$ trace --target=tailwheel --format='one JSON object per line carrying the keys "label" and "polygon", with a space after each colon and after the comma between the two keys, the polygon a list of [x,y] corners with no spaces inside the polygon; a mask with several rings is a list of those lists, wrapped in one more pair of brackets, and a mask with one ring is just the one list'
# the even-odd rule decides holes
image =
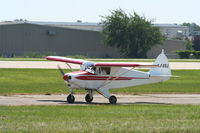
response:
{"label": "tailwheel", "polygon": [[71,94],[69,94],[67,98],[67,102],[70,103],[74,103],[75,99],[75,97]]}
{"label": "tailwheel", "polygon": [[85,99],[87,103],[91,103],[93,101],[93,97],[91,97],[88,93],[85,97]]}
{"label": "tailwheel", "polygon": [[112,104],[116,104],[117,100],[118,99],[114,96],[110,96],[109,98],[109,102]]}

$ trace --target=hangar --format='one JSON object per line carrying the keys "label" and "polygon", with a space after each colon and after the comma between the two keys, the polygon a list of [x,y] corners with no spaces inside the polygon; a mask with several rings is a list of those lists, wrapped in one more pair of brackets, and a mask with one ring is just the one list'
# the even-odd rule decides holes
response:
{"label": "hangar", "polygon": [[[44,53],[54,53],[54,55],[66,56],[81,55],[92,57],[101,57],[99,58],[110,57],[119,58],[120,55],[117,49],[109,47],[103,44],[103,39],[101,34],[102,26],[97,23],[87,23],[75,22],[71,23],[67,22],[38,22],[32,21],[18,22],[13,21],[9,22],[0,22],[0,56],[8,57],[17,56],[23,56],[28,53],[34,52],[46,54]],[[148,58],[154,58],[159,53],[162,48],[166,49],[166,52],[169,58],[177,58],[177,55],[175,53],[176,50],[184,50],[185,46],[183,41],[176,41],[167,39],[162,45],[158,45],[152,48],[147,54]],[[164,35],[166,30],[170,34],[169,30],[172,31],[173,35],[176,35],[177,30],[180,31],[182,27],[184,31],[182,36],[188,36],[188,31],[186,27],[174,26],[170,26],[173,30],[169,29],[169,24],[164,26],[161,26],[161,31]]]}
{"label": "hangar", "polygon": [[32,52],[44,53],[51,52],[56,53],[54,54],[64,56],[69,55],[83,55],[91,57],[104,57],[108,56],[113,57],[118,57],[119,55],[116,49],[111,48],[103,45],[102,38],[100,33],[96,31],[83,30],[79,29],[75,29],[63,27],[52,26],[46,25],[42,25],[27,23],[20,23],[12,24],[14,23],[8,24],[0,24],[0,54],[4,56],[13,55],[19,56],[23,56],[25,53]]}

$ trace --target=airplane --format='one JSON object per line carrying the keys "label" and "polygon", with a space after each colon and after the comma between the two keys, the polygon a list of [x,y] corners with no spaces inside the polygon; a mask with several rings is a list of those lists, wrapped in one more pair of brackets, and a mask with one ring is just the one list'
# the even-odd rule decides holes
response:
{"label": "airplane", "polygon": [[[171,75],[171,71],[168,60],[165,54],[163,49],[160,55],[159,54],[155,61],[152,65],[137,64],[133,63],[121,62],[95,62],[78,59],[75,59],[57,56],[47,56],[46,59],[49,60],[64,62],[71,68],[71,66],[67,63],[80,64],[80,70],[78,71],[66,73],[58,66],[60,71],[62,74],[64,80],[70,89],[70,93],[67,97],[67,103],[74,103],[75,101],[74,93],[74,89],[84,89],[88,92],[85,97],[85,101],[90,104],[93,100],[94,93],[97,92],[102,95],[109,100],[110,104],[116,104],[117,100],[116,96],[110,94],[109,89],[120,88],[154,83],[165,81],[170,79]],[[137,68],[144,68],[146,67],[151,69],[147,72],[145,72],[134,69]]]}

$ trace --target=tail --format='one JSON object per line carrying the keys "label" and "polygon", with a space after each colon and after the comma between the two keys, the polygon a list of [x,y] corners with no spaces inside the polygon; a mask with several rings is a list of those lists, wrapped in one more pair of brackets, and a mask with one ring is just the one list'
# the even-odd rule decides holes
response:
{"label": "tail", "polygon": [[159,65],[159,67],[153,68],[151,68],[149,72],[150,76],[160,77],[164,80],[166,80],[170,79],[171,75],[171,70],[169,64],[168,59],[164,53],[164,50],[162,50],[161,54],[157,57],[154,63],[154,65]]}

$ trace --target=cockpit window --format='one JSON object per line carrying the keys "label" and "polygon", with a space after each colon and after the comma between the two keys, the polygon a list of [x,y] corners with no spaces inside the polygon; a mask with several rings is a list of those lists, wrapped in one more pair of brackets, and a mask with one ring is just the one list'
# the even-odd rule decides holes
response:
{"label": "cockpit window", "polygon": [[96,71],[96,67],[92,65],[91,66],[87,66],[85,71],[92,73],[94,73],[94,75]]}
{"label": "cockpit window", "polygon": [[94,62],[91,62],[87,61],[89,62],[84,62],[81,66],[80,70],[89,72],[94,74],[105,75],[110,75],[111,71],[111,68],[109,67],[97,67],[97,68],[93,65],[95,65]]}
{"label": "cockpit window", "polygon": [[110,67],[99,67],[96,71],[98,74],[103,75],[110,75],[111,69]]}
{"label": "cockpit window", "polygon": [[96,71],[96,67],[95,67],[93,62],[85,62],[82,66],[81,64],[81,69],[82,71],[86,71],[91,73],[95,73]]}

